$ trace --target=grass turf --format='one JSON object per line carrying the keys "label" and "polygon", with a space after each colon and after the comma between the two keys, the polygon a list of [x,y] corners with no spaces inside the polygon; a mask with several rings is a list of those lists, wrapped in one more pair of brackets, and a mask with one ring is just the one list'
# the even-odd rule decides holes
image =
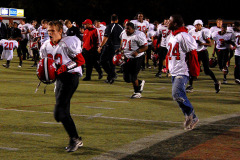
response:
{"label": "grass turf", "polygon": [[[55,122],[53,116],[53,112],[55,102],[54,93],[54,84],[47,86],[47,91],[45,95],[42,89],[46,86],[42,84],[36,94],[34,92],[39,81],[36,76],[36,68],[29,67],[34,63],[29,60],[23,61],[23,68],[18,68],[18,58],[15,56],[9,69],[2,67],[0,69],[0,94],[1,98],[0,105],[0,159],[81,159],[85,160],[143,137],[175,127],[182,127],[182,122],[184,118],[177,104],[172,100],[171,93],[171,77],[155,78],[156,69],[147,69],[139,73],[139,79],[143,79],[146,81],[142,99],[131,99],[129,98],[133,92],[132,85],[124,82],[121,73],[115,83],[111,85],[104,83],[104,80],[98,80],[95,70],[93,73],[92,81],[86,82],[80,80],[80,84],[71,101],[71,112],[79,133],[83,137],[84,147],[73,153],[67,154],[64,149],[68,142],[68,137],[62,125]],[[233,76],[233,57],[228,80],[229,84],[221,86],[221,92],[216,94],[214,88],[214,84],[212,80],[202,72],[198,80],[194,82],[194,92],[189,94],[188,97],[195,108],[196,113],[200,119],[208,118],[217,115],[237,113],[240,111],[239,104],[239,85],[235,84]],[[212,69],[220,82],[223,76],[217,67]],[[27,135],[25,133],[38,134],[43,135]],[[17,151],[5,149],[17,148]],[[6,61],[0,61],[1,65]],[[20,132],[25,134],[15,134]]]}

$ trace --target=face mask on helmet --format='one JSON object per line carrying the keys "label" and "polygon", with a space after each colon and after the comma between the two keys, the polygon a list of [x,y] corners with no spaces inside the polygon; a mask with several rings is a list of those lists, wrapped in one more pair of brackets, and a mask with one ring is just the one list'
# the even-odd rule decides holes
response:
{"label": "face mask on helmet", "polygon": [[55,75],[56,67],[53,59],[49,58],[44,58],[40,60],[38,64],[37,71],[37,76],[40,81],[46,84],[50,84],[55,82],[56,78],[56,73]]}

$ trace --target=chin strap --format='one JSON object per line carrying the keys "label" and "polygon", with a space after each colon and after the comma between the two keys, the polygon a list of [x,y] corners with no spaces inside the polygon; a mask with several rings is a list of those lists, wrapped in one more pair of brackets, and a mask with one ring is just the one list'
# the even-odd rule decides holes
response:
{"label": "chin strap", "polygon": [[[35,91],[36,94],[41,84],[41,81],[40,81],[37,86],[36,90]],[[46,90],[47,84],[46,85],[44,88],[44,94],[46,94]]]}

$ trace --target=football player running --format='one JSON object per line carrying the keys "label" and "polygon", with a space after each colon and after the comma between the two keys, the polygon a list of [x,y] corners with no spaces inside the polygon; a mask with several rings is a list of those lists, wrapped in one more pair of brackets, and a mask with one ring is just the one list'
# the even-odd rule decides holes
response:
{"label": "football player running", "polygon": [[133,83],[134,93],[131,97],[132,98],[142,98],[141,93],[142,93],[145,81],[143,80],[139,80],[137,76],[141,68],[141,65],[144,59],[144,52],[148,49],[148,45],[147,41],[146,36],[143,32],[136,30],[135,31],[134,24],[130,22],[126,24],[126,29],[122,32],[120,36],[121,40],[121,47],[118,51],[123,51],[125,58],[126,63],[123,66],[123,77],[126,83]]}
{"label": "football player running", "polygon": [[3,51],[1,57],[1,59],[3,59],[7,60],[6,64],[3,64],[3,67],[8,68],[10,67],[10,62],[13,58],[13,52],[15,48],[18,48],[18,43],[17,41],[12,39],[12,38],[7,39],[9,40],[2,39],[0,42],[0,46],[4,47],[3,48]]}
{"label": "football player running", "polygon": [[177,101],[178,104],[182,111],[185,116],[184,129],[189,129],[189,130],[193,129],[199,120],[194,111],[194,109],[187,97],[186,94],[185,88],[189,78],[189,75],[196,77],[199,75],[200,71],[196,49],[197,49],[197,44],[193,37],[189,34],[188,34],[187,30],[183,25],[184,23],[182,17],[179,15],[174,15],[170,17],[168,26],[169,30],[172,30],[172,34],[170,35],[167,48],[168,48],[168,61],[169,71],[172,76],[172,92],[173,100]]}
{"label": "football player running", "polygon": [[235,82],[238,84],[240,84],[240,26],[239,22],[235,22],[234,25],[235,23],[234,27],[235,26],[234,30],[235,42],[236,46],[235,55],[235,67],[234,72]]}
{"label": "football player running", "polygon": [[229,52],[228,47],[230,43],[232,46],[236,46],[234,42],[234,37],[233,33],[231,33],[227,32],[227,28],[226,24],[223,24],[221,30],[222,31],[217,31],[212,34],[212,39],[216,41],[216,45],[218,61],[219,68],[222,72],[223,71],[224,78],[223,79],[223,84],[227,84],[227,77],[228,71],[227,62],[229,58]]}
{"label": "football player running", "polygon": [[62,37],[63,28],[63,24],[58,21],[50,22],[48,24],[48,32],[50,40],[45,41],[40,50],[42,58],[49,57],[54,59],[57,67],[56,74],[57,74],[55,95],[56,103],[54,113],[55,120],[62,123],[65,129],[68,134],[70,139],[69,142],[69,146],[65,148],[67,152],[73,152],[83,145],[82,140],[79,136],[76,129],[75,124],[70,114],[70,101],[79,84],[79,78],[82,74],[81,64],[82,66],[85,62],[85,61],[81,53],[82,51],[81,45],[81,41],[75,36]]}
{"label": "football player running", "polygon": [[[220,83],[216,78],[213,72],[210,70],[209,65],[209,57],[207,49],[208,46],[211,46],[210,33],[209,29],[205,28],[203,28],[203,24],[202,20],[198,19],[199,20],[195,20],[193,26],[194,24],[195,28],[189,31],[189,34],[193,36],[197,43],[197,48],[198,58],[199,64],[201,60],[204,68],[204,72],[205,74],[210,76],[214,82],[216,92],[217,94],[220,90]],[[187,92],[193,92],[193,77],[190,77],[189,81],[189,85],[186,89]]]}
{"label": "football player running", "polygon": [[149,26],[149,22],[145,20],[144,21],[144,17],[143,13],[139,12],[137,15],[137,20],[131,20],[130,23],[131,21],[134,25],[136,31],[137,30],[145,33],[146,34],[148,30]]}

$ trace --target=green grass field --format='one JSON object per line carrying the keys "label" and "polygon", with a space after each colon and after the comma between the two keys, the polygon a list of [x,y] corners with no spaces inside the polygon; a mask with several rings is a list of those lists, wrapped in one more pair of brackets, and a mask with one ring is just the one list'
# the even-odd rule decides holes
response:
{"label": "green grass field", "polygon": [[[101,80],[97,80],[97,74],[94,70],[92,80],[93,81],[85,82],[80,79],[80,84],[71,101],[71,112],[79,133],[83,139],[84,146],[80,149],[73,153],[66,153],[64,148],[68,143],[68,137],[62,125],[55,122],[53,115],[53,111],[55,102],[54,93],[54,84],[47,86],[47,91],[45,95],[43,92],[45,85],[41,85],[37,93],[34,93],[37,85],[39,82],[36,75],[36,68],[32,68],[33,61],[25,60],[22,68],[18,68],[18,58],[15,56],[9,69],[2,67],[6,60],[0,61],[0,156],[0,160],[21,159],[71,159],[86,160],[144,137],[176,127],[182,127],[182,123],[184,118],[181,111],[176,103],[172,100],[171,91],[171,78],[164,77],[160,79],[155,77],[156,69],[147,69],[139,73],[139,78],[146,81],[142,99],[129,99],[133,92],[132,85],[124,82],[120,73],[115,83],[111,85],[104,83],[106,76]],[[200,120],[219,115],[228,114],[240,113],[240,99],[239,95],[240,91],[240,86],[235,84],[233,75],[234,61],[233,57],[228,78],[228,84],[222,85],[220,93],[216,94],[214,88],[214,84],[212,80],[202,72],[198,80],[194,82],[194,92],[188,94],[188,97],[195,108],[196,113]],[[223,75],[216,66],[213,70],[219,81],[222,81]]]}

